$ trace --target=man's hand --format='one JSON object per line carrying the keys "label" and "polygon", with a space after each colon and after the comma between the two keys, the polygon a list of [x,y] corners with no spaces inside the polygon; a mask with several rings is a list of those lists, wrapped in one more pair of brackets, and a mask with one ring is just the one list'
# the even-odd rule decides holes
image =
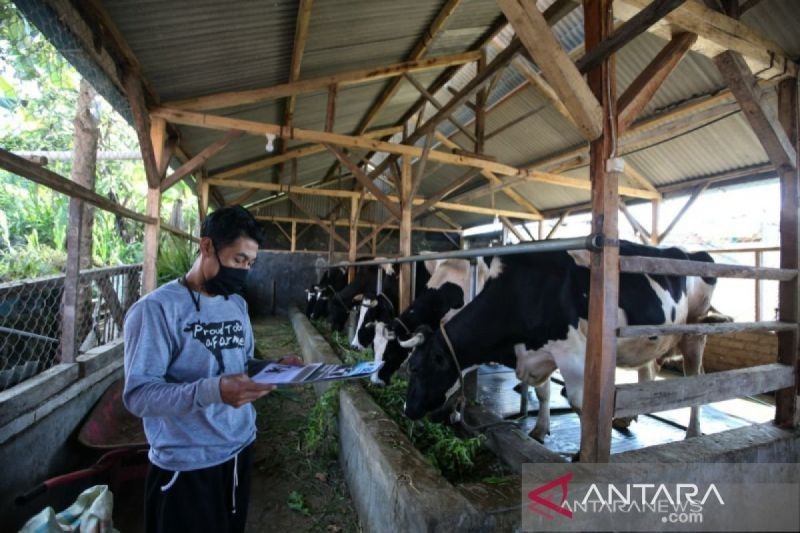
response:
{"label": "man's hand", "polygon": [[302,366],[305,364],[302,358],[295,355],[289,355],[280,359],[278,362],[280,364],[292,366]]}
{"label": "man's hand", "polygon": [[252,381],[246,374],[224,375],[220,380],[220,393],[223,403],[230,405],[236,408],[256,400],[267,394],[276,388],[275,385],[267,384],[262,384]]}

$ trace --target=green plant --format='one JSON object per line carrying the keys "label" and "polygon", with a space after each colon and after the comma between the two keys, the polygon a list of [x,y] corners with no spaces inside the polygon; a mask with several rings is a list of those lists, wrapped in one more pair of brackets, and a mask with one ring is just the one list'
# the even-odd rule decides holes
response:
{"label": "green plant", "polygon": [[288,497],[287,502],[288,507],[292,510],[300,513],[306,516],[310,516],[310,510],[305,501],[303,494],[295,490],[290,493]]}
{"label": "green plant", "polygon": [[194,261],[195,251],[194,243],[170,234],[162,234],[159,248],[159,252],[157,260],[157,268],[158,284],[160,285],[180,277],[187,273],[190,269]]}
{"label": "green plant", "polygon": [[309,414],[303,437],[303,448],[307,455],[327,455],[335,458],[338,452],[338,439],[336,435],[336,420],[339,409],[339,392],[342,382],[332,383],[328,390],[319,397]]}

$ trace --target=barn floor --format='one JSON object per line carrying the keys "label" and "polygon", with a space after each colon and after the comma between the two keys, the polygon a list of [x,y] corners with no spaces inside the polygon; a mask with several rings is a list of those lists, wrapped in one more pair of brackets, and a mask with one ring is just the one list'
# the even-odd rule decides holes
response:
{"label": "barn floor", "polygon": [[[627,430],[612,430],[612,454],[680,440],[685,437],[685,429],[690,417],[689,407],[646,415],[640,415]],[[770,397],[760,396],[753,399],[737,399],[711,404],[701,408],[701,428],[704,434],[710,434],[771,420],[774,416],[774,406]],[[478,385],[478,398],[488,409],[505,417],[516,417],[519,412],[520,395],[513,388],[519,383],[513,371],[505,367],[485,365],[479,368]],[[560,376],[556,375],[551,387],[551,433],[544,443],[548,449],[570,457],[579,450],[580,428],[578,415],[571,410],[565,397],[561,395]],[[523,421],[524,431],[530,431],[535,425],[538,403],[532,387],[529,394],[529,415]],[[617,370],[617,383],[636,382],[637,376],[635,371]],[[657,379],[667,379],[680,376],[677,372],[662,370]]]}

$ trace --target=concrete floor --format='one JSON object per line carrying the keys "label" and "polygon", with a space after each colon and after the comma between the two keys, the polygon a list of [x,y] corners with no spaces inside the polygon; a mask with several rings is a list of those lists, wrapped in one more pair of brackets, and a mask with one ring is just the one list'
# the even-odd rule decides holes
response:
{"label": "concrete floor", "polygon": [[[690,408],[684,408],[647,415],[642,415],[624,431],[612,430],[612,454],[680,440],[685,438],[685,428],[689,420]],[[736,399],[707,405],[701,408],[701,428],[704,434],[710,434],[772,420],[774,416],[774,407],[769,396],[755,399]],[[488,408],[504,417],[519,417],[520,395],[513,388],[519,383],[513,371],[505,367],[484,365],[479,368],[478,385],[478,399]],[[571,410],[566,399],[561,393],[560,375],[556,373],[551,388],[551,432],[544,444],[548,449],[570,457],[579,450],[580,443],[580,428],[578,415]],[[529,413],[521,422],[526,433],[534,427],[538,410],[538,402],[532,387],[529,393]],[[636,382],[637,376],[635,371],[617,370],[617,383]],[[663,370],[657,379],[667,379],[680,376],[672,371]]]}

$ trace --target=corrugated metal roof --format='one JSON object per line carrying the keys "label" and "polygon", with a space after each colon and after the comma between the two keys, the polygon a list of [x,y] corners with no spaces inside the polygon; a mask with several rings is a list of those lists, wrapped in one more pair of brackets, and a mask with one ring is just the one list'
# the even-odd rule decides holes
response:
{"label": "corrugated metal roof", "polygon": [[[141,64],[145,77],[162,101],[277,85],[288,81],[298,4],[290,0],[206,0],[156,1],[101,0],[105,8]],[[301,79],[368,67],[377,67],[405,60],[446,1],[414,0],[319,0],[313,3],[307,42],[301,68]],[[576,129],[531,87],[520,88],[526,78],[513,66],[505,67],[489,99],[490,110],[487,114],[487,154],[506,164],[523,165],[584,143]],[[656,185],[667,185],[693,178],[764,163],[767,157],[741,114],[735,114],[681,137],[628,155],[627,160]],[[467,51],[498,22],[501,13],[494,0],[463,0],[429,47],[426,57]],[[643,113],[645,117],[701,95],[713,94],[725,85],[710,59],[691,52],[668,78]],[[743,21],[796,57],[800,54],[800,2],[763,2],[743,15]],[[385,80],[338,88],[334,132],[352,133],[390,81]],[[624,47],[617,55],[618,95],[623,91],[665,45],[664,39],[645,33]],[[541,209],[549,210],[588,201],[588,191],[527,182],[514,187]],[[246,136],[236,140],[208,162],[210,171],[266,156],[264,137]],[[294,124],[302,129],[323,130],[327,105],[327,91],[297,96]],[[395,125],[420,98],[416,89],[405,81],[369,127]],[[222,115],[272,123],[283,121],[285,99],[215,111]],[[583,10],[576,9],[555,25],[554,32],[566,51],[580,49],[583,41]],[[324,152],[297,160],[297,184],[317,183],[334,163],[333,157]],[[461,176],[465,169],[429,164],[420,194],[431,194]],[[195,154],[222,136],[222,132],[181,126],[182,145]],[[475,64],[464,65],[447,85],[458,90],[474,77]],[[446,121],[438,129],[467,150],[473,142]],[[333,201],[306,196],[302,204],[319,215],[327,214]],[[449,213],[458,223],[468,225],[487,221],[487,216],[462,213]],[[452,116],[470,128],[475,113],[463,105]],[[364,217],[376,219],[387,216],[383,207],[372,201],[365,208]],[[275,181],[275,171],[268,168],[240,178]],[[441,70],[414,74],[427,87],[440,75]],[[494,195],[497,207],[520,209],[503,194]],[[513,39],[513,31],[506,27],[495,40],[502,45]],[[227,200],[242,195],[241,189],[220,188]],[[287,202],[268,205],[270,212],[288,212]],[[435,94],[443,104],[452,94],[445,86]],[[492,198],[483,196],[473,204],[489,206]],[[428,104],[422,118],[428,119],[437,111]],[[586,167],[566,174],[586,178]],[[270,197],[272,193],[261,191],[248,201]],[[554,0],[538,0],[537,5],[543,11]],[[290,180],[288,164],[282,178]],[[355,151],[353,158],[359,158],[365,151]],[[71,3],[62,1],[58,10]],[[489,48],[489,60],[496,52]]]}

